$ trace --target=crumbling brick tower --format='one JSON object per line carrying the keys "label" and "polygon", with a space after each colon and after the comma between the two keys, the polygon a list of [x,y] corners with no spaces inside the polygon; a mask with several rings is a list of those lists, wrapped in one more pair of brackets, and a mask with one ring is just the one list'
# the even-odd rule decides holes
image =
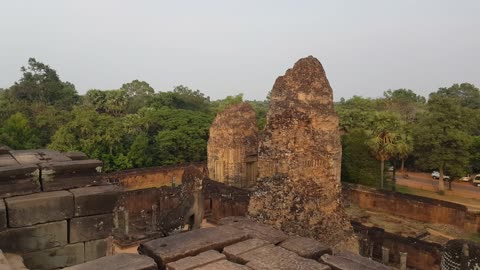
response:
{"label": "crumbling brick tower", "polygon": [[343,239],[351,229],[341,204],[341,187],[340,180],[341,158],[341,145],[338,127],[339,121],[333,106],[333,94],[322,65],[316,58],[310,56],[300,60],[282,76],[278,77],[272,89],[270,107],[267,116],[267,123],[259,150],[259,180],[257,188],[250,200],[249,213],[254,218],[288,232],[319,239],[330,245],[334,245]]}
{"label": "crumbling brick tower", "polygon": [[250,104],[242,103],[230,107],[217,115],[210,129],[210,135],[208,143],[208,162],[209,178],[233,186],[243,188],[251,187],[255,184],[257,176],[258,130],[255,113]]}

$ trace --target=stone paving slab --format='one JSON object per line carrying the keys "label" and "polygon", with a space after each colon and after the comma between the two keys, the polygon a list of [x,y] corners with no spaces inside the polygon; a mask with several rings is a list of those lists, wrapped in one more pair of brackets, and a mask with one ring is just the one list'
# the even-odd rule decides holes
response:
{"label": "stone paving slab", "polygon": [[101,214],[112,213],[116,204],[118,199],[121,192],[121,188],[117,186],[111,185],[105,186],[95,186],[82,188],[72,189],[69,191],[74,195],[75,201],[74,199],[75,204],[74,211],[75,216],[83,216]]}
{"label": "stone paving slab", "polygon": [[222,260],[202,267],[196,268],[194,269],[197,270],[250,270],[251,268],[247,266],[239,264],[234,263],[226,260]]}
{"label": "stone paving slab", "polygon": [[167,270],[190,270],[199,267],[221,260],[225,260],[226,258],[224,254],[222,254],[215,250],[208,250],[210,251],[203,252],[195,256],[186,257],[177,261],[173,262],[167,264]]}
{"label": "stone paving slab", "polygon": [[242,259],[238,256],[244,253],[255,249],[265,245],[269,244],[269,242],[259,239],[253,238],[228,246],[223,249],[223,252],[229,260],[237,263],[244,264],[248,262]]}
{"label": "stone paving slab", "polygon": [[279,244],[279,246],[290,251],[294,252],[300,256],[303,257],[312,259],[317,260],[324,254],[332,254],[332,250],[327,246],[313,239],[299,236],[291,237]]}
{"label": "stone paving slab", "polygon": [[161,269],[163,269],[167,263],[179,260],[188,256],[194,256],[202,252],[209,250],[220,250],[225,247],[247,239],[248,237],[247,233],[231,226],[218,226],[220,227],[205,228],[177,234],[162,238],[157,239],[140,244],[139,249],[138,248],[140,254],[144,254],[155,259]]}
{"label": "stone paving slab", "polygon": [[273,244],[277,244],[287,239],[289,236],[282,231],[253,221],[245,220],[244,221],[234,222],[229,225],[241,230],[245,232],[252,238],[261,239]]}
{"label": "stone paving slab", "polygon": [[104,214],[91,216],[72,218],[70,221],[70,228],[69,239],[70,243],[74,243],[84,241],[88,241],[92,240],[105,238],[111,235],[113,227],[113,214]]}
{"label": "stone paving slab", "polygon": [[21,165],[8,153],[6,154],[0,154],[0,167],[12,166],[16,166]]}
{"label": "stone paving slab", "polygon": [[8,229],[0,232],[0,248],[6,252],[19,253],[23,253],[30,252],[57,247],[67,244],[68,235],[67,228],[67,221],[61,221],[59,222],[55,222],[19,228]]}
{"label": "stone paving slab", "polygon": [[36,150],[11,150],[10,153],[12,156],[19,164],[24,165],[35,165],[43,162],[45,161],[42,161],[40,156]]}
{"label": "stone paving slab", "polygon": [[391,268],[380,263],[364,257],[348,252],[340,252],[340,253],[333,255],[326,254],[322,255],[320,261],[328,265],[335,270],[363,270],[361,269],[370,270],[390,270]]}
{"label": "stone paving slab", "polygon": [[247,266],[253,269],[291,269],[314,270],[327,270],[331,268],[314,260],[303,258],[292,252],[287,250],[280,247],[269,244],[239,255],[241,259],[247,262]]}
{"label": "stone paving slab", "polygon": [[46,270],[55,269],[61,268],[74,265],[79,264],[84,262],[84,243],[77,243],[51,249],[42,250],[35,252],[24,254],[22,255],[25,264],[27,268],[32,269]]}
{"label": "stone paving slab", "polygon": [[7,227],[7,217],[6,206],[3,199],[0,199],[0,231],[5,230]]}
{"label": "stone paving slab", "polygon": [[11,196],[28,194],[41,191],[41,187],[39,179],[39,168],[35,165],[15,165],[17,166],[0,167],[0,198],[11,197]]}
{"label": "stone paving slab", "polygon": [[81,264],[70,267],[64,268],[66,270],[158,270],[157,266],[154,260],[149,257],[136,254],[121,253],[110,256],[103,257],[98,259]]}
{"label": "stone paving slab", "polygon": [[58,190],[82,187],[93,185],[97,185],[101,183],[101,180],[98,173],[101,171],[103,164],[100,160],[76,160],[74,161],[54,162],[44,163],[39,165],[41,169],[42,173],[41,181],[43,190],[46,191]]}
{"label": "stone paving slab", "polygon": [[22,227],[29,226],[41,223],[45,223],[53,221],[57,221],[67,219],[73,217],[73,195],[67,191],[57,191],[53,192],[44,192],[31,194],[22,196],[18,196],[5,199],[5,201],[8,211],[8,219],[9,227]]}

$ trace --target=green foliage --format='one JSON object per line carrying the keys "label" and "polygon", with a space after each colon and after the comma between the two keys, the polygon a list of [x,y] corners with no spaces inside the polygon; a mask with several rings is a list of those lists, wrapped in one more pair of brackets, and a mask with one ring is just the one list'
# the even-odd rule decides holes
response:
{"label": "green foliage", "polygon": [[38,138],[34,132],[34,130],[30,127],[28,119],[24,115],[20,113],[16,113],[7,119],[2,125],[0,129],[0,143],[8,146],[14,149],[25,149],[34,148],[38,147]]}
{"label": "green foliage", "polygon": [[367,133],[361,129],[354,129],[342,136],[342,147],[343,151],[342,158],[342,173],[341,180],[347,182],[377,187],[380,187],[380,165],[376,159],[372,156],[369,148],[365,142],[369,139]]}
{"label": "green foliage", "polygon": [[471,159],[470,160],[471,168],[470,172],[480,172],[480,136],[475,136],[472,138],[472,142],[469,150]]}
{"label": "green foliage", "polygon": [[49,66],[37,61],[33,58],[28,59],[28,66],[20,68],[23,74],[22,78],[11,87],[8,91],[12,99],[17,100],[31,102],[40,102],[49,105],[54,105],[66,109],[77,103],[79,97],[75,89],[74,85],[68,82],[62,82],[54,69],[50,68]]}

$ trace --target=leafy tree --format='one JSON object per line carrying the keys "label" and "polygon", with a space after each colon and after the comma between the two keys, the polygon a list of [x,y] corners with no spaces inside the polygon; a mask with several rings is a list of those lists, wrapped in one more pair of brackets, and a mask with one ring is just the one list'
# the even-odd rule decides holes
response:
{"label": "leafy tree", "polygon": [[469,150],[471,158],[470,160],[471,168],[471,172],[480,172],[480,136],[474,136],[472,139],[471,146]]}
{"label": "leafy tree", "polygon": [[125,91],[128,97],[128,101],[127,110],[128,113],[135,113],[141,108],[147,105],[150,98],[154,95],[154,90],[146,81],[133,80],[132,82],[124,84],[122,86],[120,89]]}
{"label": "leafy tree", "polygon": [[3,124],[0,129],[0,143],[8,146],[14,149],[27,149],[34,148],[38,147],[38,138],[35,133],[33,129],[30,127],[28,119],[24,115],[20,113],[16,113],[6,120]]}
{"label": "leafy tree", "polygon": [[395,112],[401,115],[404,121],[409,122],[413,122],[415,119],[417,114],[421,111],[426,101],[425,97],[418,95],[410,89],[399,89],[395,90],[389,90],[384,92],[384,103],[385,109],[390,111]]}
{"label": "leafy tree", "polygon": [[221,112],[227,108],[233,105],[243,102],[243,94],[241,93],[235,96],[228,96],[224,99],[213,101],[210,104],[211,111],[215,114]]}
{"label": "leafy tree", "polygon": [[341,177],[342,181],[347,182],[371,186],[378,187],[380,186],[379,180],[380,178],[380,165],[377,161],[371,154],[371,152],[367,144],[365,143],[369,138],[365,130],[359,129],[354,129],[342,136],[342,173]]}
{"label": "leafy tree", "polygon": [[466,128],[465,123],[462,116],[463,112],[462,108],[457,99],[446,96],[442,94],[432,93],[427,104],[427,112],[421,115],[414,129],[414,146],[418,165],[425,169],[438,169],[440,174],[439,185],[439,191],[443,193],[444,189],[443,175],[446,169],[450,168],[454,171],[458,171],[458,167],[466,167],[469,160],[469,153],[468,151],[471,137],[465,132]]}
{"label": "leafy tree", "polygon": [[454,98],[459,100],[461,106],[473,109],[480,109],[480,90],[472,84],[468,83],[464,83],[460,84],[455,84],[450,87],[446,88],[441,88],[434,94],[437,95],[447,97]]}
{"label": "leafy tree", "polygon": [[347,132],[352,129],[358,129],[356,128],[364,129],[368,128],[368,126],[374,114],[379,108],[379,104],[377,100],[364,98],[357,96],[355,96],[350,99],[346,101],[335,104],[335,109],[340,119],[340,126]]}
{"label": "leafy tree", "polygon": [[74,85],[68,82],[62,82],[55,70],[51,68],[47,65],[37,61],[35,58],[29,58],[27,67],[22,67],[21,70],[23,74],[22,78],[11,87],[8,91],[10,96],[17,100],[23,100],[29,102],[40,102],[49,105],[54,105],[62,108],[67,109],[78,102],[79,97],[75,89]]}

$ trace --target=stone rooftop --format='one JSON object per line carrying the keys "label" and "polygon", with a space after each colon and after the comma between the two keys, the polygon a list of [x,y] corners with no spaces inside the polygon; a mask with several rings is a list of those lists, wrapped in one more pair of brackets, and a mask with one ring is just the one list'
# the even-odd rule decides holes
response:
{"label": "stone rooftop", "polygon": [[342,252],[332,255],[332,249],[317,241],[309,238],[288,235],[283,232],[268,226],[260,224],[242,217],[229,217],[221,220],[220,225],[216,227],[206,228],[175,234],[167,237],[155,239],[141,244],[138,249],[139,254],[116,254],[65,269],[75,270],[116,269],[127,269],[138,270],[149,269],[187,270],[192,269],[213,270],[218,269],[229,270],[276,269],[335,270],[372,269],[385,270],[390,268],[372,260],[349,252]]}

